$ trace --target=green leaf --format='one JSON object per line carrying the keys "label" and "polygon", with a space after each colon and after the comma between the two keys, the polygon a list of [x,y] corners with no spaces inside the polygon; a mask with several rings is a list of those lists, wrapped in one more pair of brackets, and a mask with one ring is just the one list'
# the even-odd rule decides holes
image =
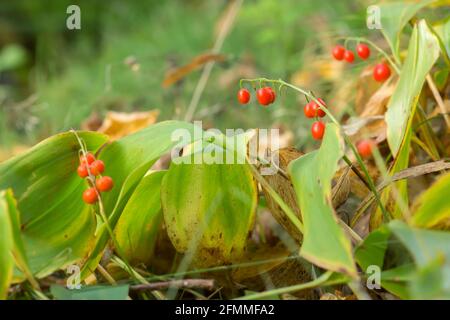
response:
{"label": "green leaf", "polygon": [[327,124],[326,133],[319,150],[305,155],[291,162],[288,169],[294,185],[304,225],[304,238],[300,253],[308,260],[321,267],[334,271],[346,273],[352,275],[356,275],[356,268],[353,258],[351,244],[338,222],[331,204],[331,181],[337,169],[337,165],[344,153],[343,142],[336,124]]}
{"label": "green leaf", "polygon": [[[169,151],[174,147],[180,147],[203,137],[201,128],[196,127],[190,123],[177,121],[165,121],[156,124],[113,142],[104,148],[99,158],[105,162],[106,166],[104,174],[112,177],[115,182],[115,187],[108,193],[103,198],[106,213],[109,217],[109,224],[113,230],[128,200],[143,177],[150,168],[161,156]],[[95,245],[82,269],[81,278],[84,279],[87,275],[95,270],[101,257],[103,251],[109,239],[109,235],[105,226],[104,224],[98,231]]]}
{"label": "green leaf", "polygon": [[388,291],[393,294],[403,299],[409,299],[410,297],[408,286],[410,282],[413,278],[416,273],[416,267],[412,264],[406,264],[398,267],[387,270],[381,273],[381,286]]}
{"label": "green leaf", "polygon": [[13,255],[14,245],[12,225],[11,221],[9,207],[6,198],[6,192],[1,190],[0,195],[0,300],[6,299],[9,287],[12,281],[13,276],[14,262]]}
{"label": "green leaf", "polygon": [[414,206],[415,210],[411,220],[411,224],[418,227],[429,228],[438,226],[447,228],[450,227],[450,172],[449,174],[444,175],[418,197]]}
{"label": "green leaf", "polygon": [[[410,293],[417,298],[431,298],[440,299],[450,296],[450,233],[448,232],[415,228],[411,227],[400,221],[394,220],[389,223],[389,227],[395,235],[404,245],[414,258],[415,263],[418,267],[418,272],[415,279],[411,280],[411,289]],[[419,292],[418,288],[433,288],[428,292]],[[430,297],[431,292],[437,296]]]}
{"label": "green leaf", "polygon": [[[38,277],[43,277],[59,269],[84,257],[87,253],[92,243],[96,223],[90,207],[81,200],[82,191],[86,188],[86,182],[78,177],[76,170],[79,163],[78,154],[80,147],[74,134],[69,132],[50,137],[24,153],[5,162],[0,165],[0,189],[12,188],[18,202],[17,206],[20,216],[23,241],[31,271]],[[79,136],[85,141],[89,150],[95,151],[107,140],[106,136],[96,133],[80,132]]]}
{"label": "green leaf", "polygon": [[379,5],[380,9],[381,31],[389,44],[395,57],[399,60],[399,46],[400,36],[403,29],[409,21],[419,10],[435,1],[436,0],[424,0],[415,3],[413,2],[409,3],[401,2],[392,2]]}
{"label": "green leaf", "polygon": [[407,133],[408,123],[414,114],[418,99],[426,76],[429,72],[439,56],[439,43],[436,37],[430,30],[424,20],[421,20],[414,28],[409,45],[407,58],[402,68],[399,81],[395,90],[389,102],[386,114],[387,132],[387,138],[392,154],[396,157],[402,143]]}
{"label": "green leaf", "polygon": [[388,240],[390,236],[389,229],[385,228],[379,228],[368,235],[364,240],[355,250],[355,258],[358,263],[365,272],[370,265],[375,265],[379,267],[379,268],[383,268],[384,261],[384,257],[388,246]]}
{"label": "green leaf", "polygon": [[114,232],[117,241],[126,257],[130,263],[148,263],[152,256],[156,239],[162,220],[162,216],[160,196],[160,187],[165,171],[160,171],[147,174],[141,181],[127,203],[119,219]]}
{"label": "green leaf", "polygon": [[107,286],[97,286],[85,287],[81,289],[75,289],[71,290],[59,285],[52,285],[49,290],[56,300],[128,300],[129,285]]}
{"label": "green leaf", "polygon": [[[175,248],[180,252],[186,252],[193,255],[198,266],[209,266],[225,264],[239,260],[244,250],[248,234],[253,226],[257,201],[257,187],[250,170],[247,164],[220,164],[212,162],[212,158],[225,160],[227,152],[218,145],[205,143],[200,146],[200,152],[194,145],[193,153],[184,156],[176,163],[172,163],[162,182],[161,191],[162,206],[168,234]],[[193,160],[203,157],[202,163],[196,164]]]}

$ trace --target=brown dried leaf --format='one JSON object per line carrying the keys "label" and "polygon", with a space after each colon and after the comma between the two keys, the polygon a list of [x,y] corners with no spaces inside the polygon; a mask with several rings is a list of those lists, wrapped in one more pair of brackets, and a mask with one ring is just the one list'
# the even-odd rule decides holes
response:
{"label": "brown dried leaf", "polygon": [[168,71],[162,84],[163,87],[166,88],[179,81],[187,75],[195,70],[196,70],[205,64],[212,61],[221,62],[225,60],[225,56],[221,54],[207,53],[198,56],[193,59],[189,63],[185,65]]}
{"label": "brown dried leaf", "polygon": [[107,134],[111,140],[116,140],[124,136],[128,135],[155,123],[159,114],[159,110],[150,110],[152,111],[142,112],[125,113],[119,112],[108,112],[101,126],[98,130],[99,132]]}

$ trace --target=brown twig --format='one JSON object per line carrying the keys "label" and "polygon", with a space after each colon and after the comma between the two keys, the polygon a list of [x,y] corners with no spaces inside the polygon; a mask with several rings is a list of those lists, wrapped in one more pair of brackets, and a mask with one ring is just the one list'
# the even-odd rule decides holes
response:
{"label": "brown twig", "polygon": [[131,286],[130,285],[130,289],[134,291],[155,290],[162,290],[172,288],[185,289],[189,289],[198,288],[208,290],[212,290],[215,288],[215,284],[214,280],[210,279],[183,279],[181,280],[174,280],[168,281],[156,282],[145,284],[139,284]]}

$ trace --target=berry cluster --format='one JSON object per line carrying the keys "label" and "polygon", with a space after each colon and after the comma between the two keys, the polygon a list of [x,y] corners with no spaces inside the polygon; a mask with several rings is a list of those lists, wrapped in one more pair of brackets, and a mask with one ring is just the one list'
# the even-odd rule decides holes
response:
{"label": "berry cluster", "polygon": [[95,159],[94,155],[90,153],[86,153],[80,157],[80,164],[77,170],[78,175],[82,178],[90,177],[93,178],[89,181],[94,181],[95,185],[91,187],[84,191],[82,197],[84,202],[88,204],[95,204],[98,200],[98,196],[100,192],[105,192],[110,191],[113,187],[114,183],[112,178],[108,176],[99,176],[104,172],[105,166],[103,161]]}
{"label": "berry cluster", "polygon": [[[348,63],[352,63],[354,60],[354,53],[350,50],[345,49],[343,45],[337,45],[332,49],[332,54],[335,59],[340,61],[343,60],[347,61]],[[374,67],[373,72],[373,78],[378,82],[382,82],[386,80],[390,77],[391,73],[390,67],[385,63],[379,63]],[[359,57],[364,60],[368,59],[370,56],[370,48],[365,44],[361,43],[356,46],[356,51]]]}
{"label": "berry cluster", "polygon": [[[256,95],[258,101],[260,105],[266,106],[273,103],[275,101],[276,95],[275,91],[271,88],[271,87],[267,86],[261,88],[257,90]],[[246,104],[250,101],[251,97],[250,93],[247,89],[243,88],[241,88],[238,93],[238,101],[242,104]]]}
{"label": "berry cluster", "polygon": [[[319,104],[312,100],[306,104],[304,108],[304,113],[307,118],[322,118],[325,116],[325,112],[321,109],[320,108]],[[316,121],[312,124],[311,131],[312,137],[316,140],[321,140],[323,137],[325,130],[325,124],[321,121]],[[325,107],[326,107],[326,105],[324,101],[320,98],[316,99]]]}

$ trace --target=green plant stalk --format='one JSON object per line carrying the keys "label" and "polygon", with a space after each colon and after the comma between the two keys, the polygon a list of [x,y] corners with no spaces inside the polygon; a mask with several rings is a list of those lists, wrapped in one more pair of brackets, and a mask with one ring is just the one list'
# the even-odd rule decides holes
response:
{"label": "green plant stalk", "polygon": [[290,88],[308,97],[314,101],[318,104],[320,109],[325,112],[332,122],[336,124],[341,130],[345,141],[349,146],[354,154],[366,177],[368,183],[370,187],[370,189],[374,195],[381,210],[384,218],[386,222],[390,220],[390,217],[384,206],[381,201],[381,199],[377,191],[374,183],[362,159],[356,149],[342,129],[342,127],[336,119],[326,107],[318,100],[317,100],[313,94],[284,81],[285,80],[280,79],[276,80],[272,80],[265,78],[258,78],[256,79],[241,79],[240,84],[241,88],[243,82],[264,82],[275,83],[280,85],[279,90],[281,90],[283,86]]}
{"label": "green plant stalk", "polygon": [[367,43],[384,56],[389,63],[394,69],[397,74],[400,74],[399,62],[395,56],[394,55],[394,59],[397,61],[393,61],[387,53],[373,42],[363,37],[347,37],[345,38],[339,38],[341,39],[345,39],[344,46],[346,46],[348,41],[352,41],[363,42]]}
{"label": "green plant stalk", "polygon": [[234,300],[251,300],[267,298],[271,296],[294,292],[307,289],[313,288],[321,285],[325,283],[330,277],[334,273],[331,271],[327,271],[318,278],[314,280],[309,282],[291,286],[266,291],[259,293],[249,295],[238,298]]}

